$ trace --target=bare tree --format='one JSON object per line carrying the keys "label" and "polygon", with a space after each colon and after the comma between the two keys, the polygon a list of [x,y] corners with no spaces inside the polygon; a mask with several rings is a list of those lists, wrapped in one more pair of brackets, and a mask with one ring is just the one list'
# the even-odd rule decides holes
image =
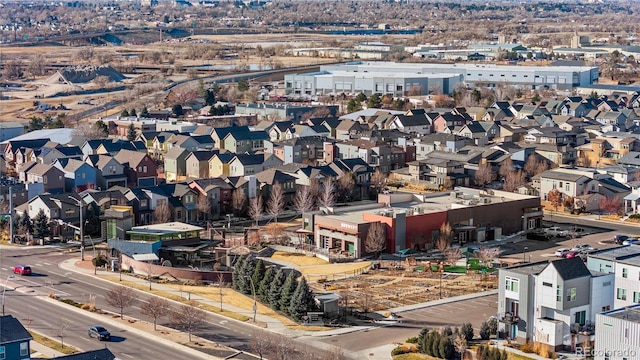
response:
{"label": "bare tree", "polygon": [[540,164],[535,154],[530,154],[525,164],[524,169],[524,170],[529,177],[536,175],[536,172]]}
{"label": "bare tree", "polygon": [[249,345],[252,352],[257,355],[262,359],[266,354],[271,346],[271,341],[269,332],[258,330],[254,330],[253,334],[251,338],[251,341]]}
{"label": "bare tree", "polygon": [[603,210],[609,214],[620,214],[623,208],[622,200],[618,197],[608,197],[602,198],[599,202],[599,208]]}
{"label": "bare tree", "polygon": [[206,312],[196,307],[196,302],[191,301],[186,305],[182,305],[176,310],[171,312],[170,319],[171,317],[170,323],[178,329],[188,333],[189,341],[190,343],[192,340],[192,334],[200,328],[204,323],[204,319],[206,315]]}
{"label": "bare tree", "polygon": [[144,315],[149,316],[153,318],[154,331],[156,330],[157,324],[157,320],[162,317],[166,315],[170,310],[170,304],[166,299],[158,297],[153,296],[146,302],[141,305],[141,313]]}
{"label": "bare tree", "polygon": [[158,203],[154,211],[153,216],[155,223],[165,223],[171,221],[173,218],[173,211],[167,200],[162,202]]}
{"label": "bare tree", "polygon": [[375,253],[377,258],[386,247],[386,226],[379,222],[377,222],[370,225],[364,245],[365,252],[370,253]]}
{"label": "bare tree", "polygon": [[211,203],[209,197],[205,194],[201,194],[198,196],[197,207],[198,209],[203,216],[203,218],[205,221],[208,217],[208,215],[211,211]]}
{"label": "bare tree", "polygon": [[499,170],[499,174],[502,179],[506,178],[506,177],[509,173],[513,171],[514,167],[513,160],[509,157],[503,161],[500,165]]}
{"label": "bare tree", "polygon": [[225,277],[223,273],[219,272],[217,275],[218,284],[220,301],[220,312],[223,312],[223,297],[224,293],[223,289],[224,289],[226,285],[225,281]]}
{"label": "bare tree", "polygon": [[263,208],[263,204],[262,197],[263,196],[259,195],[250,200],[248,212],[250,217],[255,221],[256,226],[258,225],[258,221],[262,219],[264,209]]}
{"label": "bare tree", "polygon": [[458,260],[462,259],[462,253],[460,248],[459,247],[453,248],[449,247],[444,251],[444,255],[446,259],[447,262],[452,265],[456,264]]}
{"label": "bare tree", "polygon": [[371,309],[372,304],[373,300],[373,294],[371,290],[372,285],[368,284],[367,285],[363,285],[363,287],[358,289],[356,297],[357,304],[361,312],[363,312],[366,316]]}
{"label": "bare tree", "polygon": [[512,171],[507,174],[503,186],[503,190],[510,192],[514,192],[517,188],[526,184],[526,180],[524,172],[521,169],[516,171]]}
{"label": "bare tree", "polygon": [[484,162],[482,162],[478,167],[478,169],[475,174],[474,178],[476,185],[481,186],[481,187],[489,183],[493,180],[493,175],[491,167],[488,163]]}
{"label": "bare tree", "polygon": [[561,192],[557,189],[552,189],[547,195],[547,200],[553,207],[556,212],[557,212],[558,207],[562,204],[562,200],[563,196]]}
{"label": "bare tree", "polygon": [[454,234],[453,230],[449,222],[442,223],[439,229],[439,239],[444,241],[449,245],[452,243]]}
{"label": "bare tree", "polygon": [[499,247],[487,247],[483,246],[473,253],[477,257],[481,264],[488,266],[494,260],[500,256],[501,251]]}
{"label": "bare tree", "polygon": [[331,177],[327,176],[322,182],[322,186],[321,187],[319,196],[317,200],[319,206],[326,207],[332,207],[335,203],[335,190],[333,181]]}
{"label": "bare tree", "polygon": [[275,223],[270,223],[265,227],[266,232],[270,237],[272,239],[277,243],[284,230],[282,226],[282,225]]}
{"label": "bare tree", "polygon": [[298,212],[303,213],[310,211],[313,207],[314,203],[314,199],[311,190],[311,186],[300,186],[297,190],[296,195],[294,201],[294,207]]}
{"label": "bare tree", "polygon": [[350,201],[356,184],[354,179],[351,173],[345,173],[339,177],[337,181],[337,185],[340,196],[343,201]]}
{"label": "bare tree", "polygon": [[67,330],[71,325],[71,323],[66,319],[62,319],[57,329],[57,336],[60,337],[61,341],[61,348],[64,349],[64,337],[66,336]]}
{"label": "bare tree", "polygon": [[371,185],[375,188],[378,193],[380,193],[386,184],[387,182],[387,176],[378,169],[377,169],[373,175],[371,175],[370,181]]}
{"label": "bare tree", "polygon": [[460,359],[464,359],[465,358],[465,354],[468,347],[468,343],[464,335],[465,334],[460,333],[455,337],[454,342],[454,346],[459,355],[460,355]]}
{"label": "bare tree", "polygon": [[233,190],[232,201],[232,205],[234,212],[236,216],[239,216],[244,213],[246,207],[247,199],[245,192],[240,188]]}
{"label": "bare tree", "polygon": [[88,140],[94,140],[104,138],[105,134],[102,129],[98,128],[97,126],[86,124],[82,124],[74,128],[73,135],[84,138]]}
{"label": "bare tree", "polygon": [[275,182],[275,183],[272,187],[268,202],[267,203],[267,210],[268,214],[272,216],[276,223],[278,222],[278,217],[283,213],[285,204],[285,199],[283,190],[281,185],[279,182]]}
{"label": "bare tree", "polygon": [[287,337],[283,335],[274,333],[268,333],[269,350],[272,352],[273,356],[269,358],[276,360],[288,360],[293,358],[294,353],[294,349],[291,345],[291,340]]}
{"label": "bare tree", "polygon": [[105,295],[105,300],[109,305],[120,309],[120,317],[122,320],[123,316],[124,309],[130,306],[135,302],[137,298],[136,294],[132,288],[124,287],[112,287]]}

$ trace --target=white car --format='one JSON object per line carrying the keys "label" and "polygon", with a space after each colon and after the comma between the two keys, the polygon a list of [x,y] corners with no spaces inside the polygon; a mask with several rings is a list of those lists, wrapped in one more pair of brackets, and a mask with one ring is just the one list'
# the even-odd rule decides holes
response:
{"label": "white car", "polygon": [[580,244],[570,249],[573,251],[584,252],[588,252],[596,250],[597,249],[593,247],[588,244]]}
{"label": "white car", "polygon": [[628,238],[627,240],[623,241],[622,245],[627,245],[640,244],[640,240],[633,238]]}
{"label": "white car", "polygon": [[566,237],[568,233],[568,231],[567,230],[563,230],[556,226],[548,228],[545,229],[545,233],[551,236],[560,237]]}
{"label": "white car", "polygon": [[554,255],[558,257],[565,257],[563,256],[571,251],[571,250],[567,248],[560,248],[555,251]]}

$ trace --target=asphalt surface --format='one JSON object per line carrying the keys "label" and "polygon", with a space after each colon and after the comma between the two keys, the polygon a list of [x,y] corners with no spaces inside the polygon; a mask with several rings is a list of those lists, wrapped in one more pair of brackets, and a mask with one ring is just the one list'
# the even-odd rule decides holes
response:
{"label": "asphalt surface", "polygon": [[[91,297],[95,296],[96,308],[118,313],[119,309],[112,307],[106,303],[104,294],[112,288],[116,286],[80,273],[63,272],[56,264],[70,257],[75,257],[79,255],[65,253],[55,248],[11,248],[5,247],[2,251],[2,257],[0,263],[0,278],[4,287],[7,277],[13,274],[10,268],[19,264],[26,264],[32,267],[33,275],[22,277],[18,275],[8,281],[8,289],[5,294],[5,310],[7,314],[15,313],[21,316],[20,320],[30,319],[37,319],[47,326],[60,323],[64,309],[56,312],[41,311],[37,313],[25,312],[23,299],[29,298],[29,303],[34,309],[43,308],[42,304],[37,304],[43,300],[37,296],[45,297],[50,293],[55,293],[59,298],[72,300],[82,303],[88,303]],[[250,352],[252,334],[262,331],[251,325],[245,324],[223,317],[208,313],[203,327],[194,334],[221,344],[240,350]],[[138,319],[152,321],[152,319],[141,314],[140,307],[150,296],[138,291],[139,297],[134,305],[125,309],[124,313]],[[76,324],[84,330],[79,334],[85,342],[87,327],[96,322],[87,318],[84,322]],[[168,326],[168,318],[159,319],[158,324]],[[133,352],[139,344],[128,349],[125,353]],[[67,317],[73,317],[72,313],[67,313]],[[83,349],[91,349],[91,347],[79,347]],[[158,359],[158,357],[148,357],[148,359]],[[12,290],[15,286],[16,292]]]}

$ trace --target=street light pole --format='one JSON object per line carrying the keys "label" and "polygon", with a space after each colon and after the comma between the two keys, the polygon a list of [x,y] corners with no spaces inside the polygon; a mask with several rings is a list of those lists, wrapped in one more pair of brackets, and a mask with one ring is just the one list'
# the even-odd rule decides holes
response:
{"label": "street light pole", "polygon": [[80,221],[79,225],[80,239],[80,243],[81,261],[85,261],[84,254],[84,237],[83,230],[84,226],[83,221],[83,208],[82,204],[83,200],[81,199],[77,199],[71,196],[68,197],[73,200],[78,204],[80,213],[79,216]]}
{"label": "street light pole", "polygon": [[529,248],[525,246],[524,248],[523,257],[523,262],[526,263],[526,253],[528,249]]}
{"label": "street light pole", "polygon": [[6,280],[5,283],[3,290],[2,297],[2,316],[5,316],[5,295],[6,289],[8,285],[8,280],[13,278],[14,277],[13,275],[9,275]]}
{"label": "street light pole", "polygon": [[257,304],[255,288],[254,283],[252,279],[252,277],[245,275],[245,278],[248,278],[250,281],[252,289],[253,299],[254,297],[253,312],[253,323],[256,323]]}

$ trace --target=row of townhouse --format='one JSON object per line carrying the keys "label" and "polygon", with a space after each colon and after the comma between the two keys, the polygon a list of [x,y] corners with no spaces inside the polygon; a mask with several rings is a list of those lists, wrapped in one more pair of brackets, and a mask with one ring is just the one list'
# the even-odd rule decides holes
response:
{"label": "row of townhouse", "polygon": [[[640,329],[640,317],[631,318],[619,316],[623,313],[633,313],[630,309],[640,307],[640,246],[630,245],[596,251],[588,255],[586,263],[579,258],[574,258],[517,265],[499,270],[499,290],[498,313],[500,336],[539,342],[556,351],[561,350],[582,351],[595,341],[595,349],[600,351],[594,359],[622,359],[623,356],[605,356],[607,351],[635,348],[635,356],[627,357],[628,360],[636,358],[639,353],[637,333]],[[630,320],[625,325],[614,319]]]}

